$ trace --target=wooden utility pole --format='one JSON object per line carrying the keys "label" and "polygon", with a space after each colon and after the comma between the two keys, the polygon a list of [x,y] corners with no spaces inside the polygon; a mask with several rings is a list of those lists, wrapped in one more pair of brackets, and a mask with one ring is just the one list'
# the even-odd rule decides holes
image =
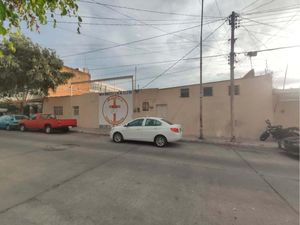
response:
{"label": "wooden utility pole", "polygon": [[200,36],[200,109],[199,107],[200,115],[200,134],[199,139],[203,139],[203,92],[202,75],[202,43],[203,25],[203,10],[204,0],[202,0],[201,3],[201,19]]}
{"label": "wooden utility pole", "polygon": [[235,135],[235,128],[234,109],[234,97],[235,93],[234,76],[234,71],[235,57],[236,55],[234,51],[234,47],[236,39],[235,38],[235,30],[237,27],[237,19],[238,15],[233,11],[231,15],[229,17],[229,24],[231,27],[231,37],[230,41],[231,41],[230,61],[230,123],[231,137],[230,141],[233,142],[236,140]]}

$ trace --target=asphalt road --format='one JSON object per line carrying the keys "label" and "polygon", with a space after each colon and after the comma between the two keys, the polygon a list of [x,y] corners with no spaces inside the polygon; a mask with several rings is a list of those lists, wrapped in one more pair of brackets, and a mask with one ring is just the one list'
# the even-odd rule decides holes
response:
{"label": "asphalt road", "polygon": [[297,158],[291,157],[276,149],[243,148],[192,143],[175,143],[164,149],[158,149],[151,144],[131,143],[114,144],[106,137],[76,133],[62,134],[25,133],[0,131],[0,225],[120,225],[201,225],[230,225],[234,224],[249,225],[269,225],[298,224],[299,218],[299,162]]}

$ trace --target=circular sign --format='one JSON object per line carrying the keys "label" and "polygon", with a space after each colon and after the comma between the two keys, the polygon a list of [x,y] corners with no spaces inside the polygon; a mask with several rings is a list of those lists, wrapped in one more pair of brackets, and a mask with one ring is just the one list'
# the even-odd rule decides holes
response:
{"label": "circular sign", "polygon": [[118,95],[112,95],[114,96],[110,96],[107,98],[105,100],[102,107],[102,112],[103,116],[107,123],[108,123],[111,125],[118,125],[122,123],[127,118],[128,112],[128,104],[126,100],[122,97]]}

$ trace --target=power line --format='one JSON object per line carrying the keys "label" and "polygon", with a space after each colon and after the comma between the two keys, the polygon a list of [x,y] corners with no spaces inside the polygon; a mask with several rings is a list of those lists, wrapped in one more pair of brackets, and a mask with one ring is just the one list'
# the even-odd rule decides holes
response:
{"label": "power line", "polygon": [[194,26],[179,30],[171,32],[164,34],[159,35],[146,38],[133,41],[120,44],[115,45],[113,46],[102,48],[92,50],[88,51],[80,52],[81,53],[72,54],[64,56],[61,57],[63,58],[75,56],[88,54],[96,52],[110,49],[120,47],[129,45],[141,42],[158,38],[165,36],[171,35],[172,34],[181,32],[192,29],[199,27],[201,25],[197,25],[195,26]]}
{"label": "power line", "polygon": [[244,25],[251,26],[257,26],[262,25],[267,26],[271,26],[280,30],[281,28],[282,30],[282,26],[277,26],[272,24],[279,24],[289,22],[300,22],[300,19],[294,19],[296,20],[291,20],[275,21],[270,21],[270,25],[269,23],[264,23],[266,22],[262,23],[262,21],[260,24],[250,23],[249,22],[244,24]]}
{"label": "power line", "polygon": [[[148,86],[153,82],[170,70],[177,65],[180,61],[185,60],[183,59],[195,50],[195,49],[199,47],[200,43],[198,44],[184,55],[184,56],[179,59],[173,64],[161,73],[158,75],[144,86],[143,88],[147,87]],[[226,21],[224,21],[224,22],[208,35],[203,39],[203,41],[207,39],[217,31]]]}
{"label": "power line", "polygon": [[270,1],[262,4],[256,7],[249,10],[247,11],[252,11],[256,9],[258,9],[267,5],[272,4],[270,3],[274,2],[274,0],[270,0]]}
{"label": "power line", "polygon": [[[93,1],[80,0],[79,2],[87,3],[91,4],[95,4],[99,5],[112,7],[117,8],[132,10],[137,11],[141,11],[151,13],[161,14],[166,15],[174,15],[181,16],[194,17],[198,17],[199,19],[199,15],[185,14],[182,13],[168,12],[159,11],[146,9],[136,8],[125,6],[102,3]],[[217,18],[215,17],[209,17],[212,18]]]}
{"label": "power line", "polygon": [[[80,15],[81,18],[93,19],[98,20],[115,20],[120,21],[118,20],[127,21],[132,21],[133,19],[128,18],[110,17],[92,16]],[[179,22],[186,21],[197,21],[196,17],[195,19],[140,19],[141,21],[160,22],[165,22],[170,21],[174,22],[175,21]],[[78,17],[74,16],[70,15],[71,18],[76,18]],[[206,18],[209,19],[214,19],[214,17],[210,18]],[[57,13],[56,15],[61,16],[61,15]]]}
{"label": "power line", "polygon": [[239,15],[250,15],[263,14],[270,13],[279,12],[292,10],[296,10],[300,8],[300,4],[297,4],[283,8],[276,8],[265,10],[253,12],[247,13],[242,13]]}
{"label": "power line", "polygon": [[[250,37],[253,37],[256,41],[261,43],[264,47],[269,48],[259,39],[251,32],[243,25],[241,25],[248,33]],[[255,44],[256,44],[256,43],[254,40]]]}
{"label": "power line", "polygon": [[[286,22],[282,29],[286,29],[289,23],[293,21],[293,18],[300,12],[296,12],[298,13],[294,14],[294,16],[289,19],[291,20],[286,21]],[[277,36],[277,34],[281,32],[283,30],[278,30],[278,32],[267,40],[266,43],[270,41],[272,39]]]}
{"label": "power line", "polygon": [[[103,6],[121,15],[134,20],[138,22],[143,24],[144,25],[149,26],[164,33],[169,33],[166,31],[162,30],[162,29],[157,27],[154,25],[149,24],[145,22],[139,20],[134,17],[130,16],[115,9],[109,6]],[[187,39],[177,34],[173,34],[174,36],[185,39],[186,40],[190,40],[188,39]]]}
{"label": "power line", "polygon": [[[158,61],[143,63],[128,64],[115,66],[110,66],[104,67],[92,68],[88,70],[103,70],[119,68],[126,67],[140,66],[145,65],[150,65],[161,64],[175,62],[178,60],[164,60],[162,61]],[[203,58],[212,58],[224,56],[227,56],[227,54],[215,54],[217,55],[213,55],[203,56]],[[201,58],[197,57],[191,57],[189,58],[182,59],[185,61],[194,60],[198,60]]]}
{"label": "power line", "polygon": [[187,56],[191,53],[197,48],[198,48],[200,44],[198,44],[189,51],[182,57],[179,59],[169,67],[166,69],[161,73],[153,78],[152,80],[142,87],[142,89],[143,89],[148,86],[157,79],[165,74],[174,67]]}
{"label": "power line", "polygon": [[[273,48],[258,50],[254,50],[250,52],[265,52],[272,51],[281,50],[295,48],[300,48],[300,45],[293,45],[291,46],[285,46]],[[236,54],[245,54],[249,52],[250,51],[245,51],[241,52],[237,52]]]}
{"label": "power line", "polygon": [[278,14],[277,12],[273,13],[269,14],[271,13],[266,14],[256,15],[246,15],[247,17],[245,18],[248,18],[253,19],[253,18],[262,20],[269,19],[277,18],[280,19],[285,18],[289,18],[293,15],[287,15],[289,14],[293,14],[296,12],[290,11],[289,12],[285,12]]}
{"label": "power line", "polygon": [[[77,35],[84,36],[86,37],[95,39],[100,40],[107,42],[109,42],[113,44],[119,45],[120,43],[109,40],[94,36],[88,35],[87,35],[83,33],[78,34],[78,32],[75,32],[75,31],[60,27],[61,26],[57,26],[55,27],[66,32],[69,32]],[[125,47],[133,49],[137,49],[145,51],[149,51],[150,50],[134,46],[125,46]]]}
{"label": "power line", "polygon": [[244,7],[240,10],[242,12],[246,9],[253,5],[257,2],[261,0],[256,0],[252,2]]}
{"label": "power line", "polygon": [[[130,23],[132,24],[124,23],[101,23],[85,22],[81,22],[81,25],[85,25],[102,26],[155,26],[153,25],[162,26],[179,25],[195,24],[199,24],[199,22],[191,22],[173,23],[161,23],[143,24],[136,24]],[[78,24],[78,22],[72,21],[46,21],[49,23],[66,24]],[[216,22],[218,21],[213,21]],[[212,21],[211,23],[213,23]]]}
{"label": "power line", "polygon": [[258,21],[244,17],[240,17],[243,19],[245,19],[252,22],[263,25],[273,27],[279,29],[280,29],[280,27],[270,24]]}

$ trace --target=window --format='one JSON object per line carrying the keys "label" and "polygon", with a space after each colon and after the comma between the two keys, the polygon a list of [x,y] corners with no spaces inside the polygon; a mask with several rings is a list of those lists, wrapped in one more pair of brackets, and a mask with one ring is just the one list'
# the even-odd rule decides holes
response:
{"label": "window", "polygon": [[144,119],[137,119],[127,124],[128,127],[135,126],[142,126]]}
{"label": "window", "polygon": [[[240,94],[240,90],[239,85],[235,85],[234,88],[234,93],[235,95],[239,95]],[[228,87],[228,94],[230,97],[231,93],[231,89],[229,85]]]}
{"label": "window", "polygon": [[54,115],[63,115],[63,107],[61,106],[54,106]]}
{"label": "window", "polygon": [[73,106],[73,115],[75,116],[79,116],[79,106]]}
{"label": "window", "polygon": [[180,93],[180,97],[189,97],[189,88],[181,88]]}
{"label": "window", "polygon": [[16,114],[15,119],[19,121],[20,120],[27,119],[27,117],[22,115],[17,115]]}
{"label": "window", "polygon": [[41,117],[42,119],[47,120],[48,118],[48,114],[42,114]]}
{"label": "window", "polygon": [[142,110],[145,111],[149,111],[149,102],[143,102],[142,105]]}
{"label": "window", "polygon": [[211,87],[204,87],[203,90],[203,96],[213,96],[213,88]]}
{"label": "window", "polygon": [[36,115],[31,115],[30,118],[30,120],[36,120],[37,116],[36,118]]}
{"label": "window", "polygon": [[146,126],[161,126],[162,123],[160,121],[152,119],[147,119],[145,125]]}

